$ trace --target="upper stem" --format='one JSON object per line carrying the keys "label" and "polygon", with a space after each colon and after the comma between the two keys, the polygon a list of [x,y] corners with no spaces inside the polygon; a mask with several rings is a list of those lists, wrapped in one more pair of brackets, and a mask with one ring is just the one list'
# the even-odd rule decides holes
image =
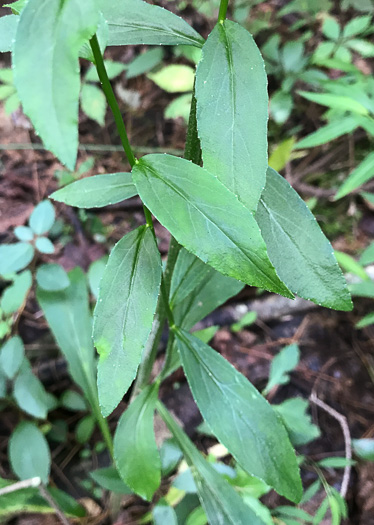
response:
{"label": "upper stem", "polygon": [[121,141],[128,160],[131,167],[137,162],[129,142],[125,126],[120,109],[108,76],[107,73],[98,40],[96,34],[90,40],[90,45],[93,53],[98,74],[105,95],[112,112]]}
{"label": "upper stem", "polygon": [[226,18],[227,11],[228,5],[229,0],[221,0],[220,5],[219,11],[218,20],[219,23],[223,23]]}

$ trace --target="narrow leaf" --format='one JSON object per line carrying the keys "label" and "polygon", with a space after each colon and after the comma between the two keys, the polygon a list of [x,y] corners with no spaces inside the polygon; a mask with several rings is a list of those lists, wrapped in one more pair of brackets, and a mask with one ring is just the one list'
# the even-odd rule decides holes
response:
{"label": "narrow leaf", "polygon": [[238,24],[231,21],[226,20],[216,25],[203,47],[203,55],[197,69],[196,78],[197,122],[203,152],[204,168],[217,176],[220,181],[236,195],[242,203],[254,212],[266,181],[267,157],[267,131],[268,109],[267,81],[263,59],[250,33]]}
{"label": "narrow leaf", "polygon": [[94,313],[94,327],[93,334],[95,345],[100,355],[98,370],[98,384],[100,404],[103,415],[108,416],[119,403],[134,379],[140,362],[143,349],[151,329],[161,281],[161,259],[153,236],[149,228],[142,226],[128,234],[116,244],[111,253],[100,286],[99,298]]}
{"label": "narrow leaf", "polygon": [[53,193],[50,197],[55,200],[73,206],[81,208],[88,208],[101,207],[117,203],[134,196],[138,193],[132,181],[131,173],[114,173],[113,174],[97,175],[84,178],[66,186]]}
{"label": "narrow leaf", "polygon": [[107,467],[98,469],[90,473],[90,477],[99,485],[103,488],[112,492],[119,494],[131,494],[132,492],[130,488],[123,482],[119,475],[117,470],[113,467]]}
{"label": "narrow leaf", "polygon": [[158,6],[152,5],[140,0],[115,0],[109,3],[103,3],[102,8],[103,14],[109,25],[109,45],[137,45],[141,44],[154,45],[176,45],[180,44],[191,45],[201,47],[204,40],[193,28],[182,19],[169,11]]}
{"label": "narrow leaf", "polygon": [[309,135],[300,141],[295,145],[294,149],[300,149],[313,147],[324,144],[334,139],[351,132],[358,126],[357,120],[352,116],[347,116],[332,121],[315,132]]}
{"label": "narrow leaf", "polygon": [[224,274],[249,284],[282,294],[288,297],[293,297],[285,285],[281,282],[268,258],[265,244],[251,212],[240,203],[235,196],[213,175],[204,169],[184,159],[167,155],[146,155],[133,168],[133,179],[137,187],[141,199],[156,217],[180,243],[202,260]]}
{"label": "narrow leaf", "polygon": [[76,383],[83,391],[87,399],[94,409],[98,404],[96,381],[96,365],[94,357],[94,349],[91,337],[92,327],[91,314],[90,316],[86,277],[81,269],[77,268],[69,272],[70,286],[61,291],[49,292],[40,288],[37,291],[37,298],[55,338],[69,365],[70,374]]}
{"label": "narrow leaf", "polygon": [[327,106],[331,108],[339,109],[344,112],[349,111],[363,115],[367,115],[368,111],[362,104],[352,98],[348,96],[340,96],[335,94],[323,93],[313,93],[302,91],[298,91],[299,94],[308,100],[316,103]]}
{"label": "narrow leaf", "polygon": [[15,77],[15,84],[25,112],[30,118],[45,144],[69,169],[73,170],[76,160],[78,144],[78,107],[80,84],[78,57],[81,46],[95,33],[99,19],[99,12],[95,0],[86,0],[82,2],[78,0],[29,0],[20,15],[13,55],[13,62]]}
{"label": "narrow leaf", "polygon": [[121,416],[116,431],[114,439],[114,455],[117,468],[122,480],[136,493],[150,502],[161,481],[161,462],[155,438],[153,421],[158,392],[158,385],[147,386]]}
{"label": "narrow leaf", "polygon": [[48,483],[51,461],[48,444],[44,436],[35,424],[28,422],[21,422],[16,428],[12,434],[9,443],[9,454],[11,465],[13,470],[21,480],[25,480],[35,477],[40,477],[43,483]]}
{"label": "narrow leaf", "polygon": [[270,259],[276,268],[280,277],[294,293],[304,298],[326,307],[341,310],[352,310],[352,305],[345,280],[334,256],[333,249],[307,206],[285,179],[269,167],[267,175],[267,183],[259,205],[256,217],[267,246]]}
{"label": "narrow leaf", "polygon": [[367,156],[350,174],[346,180],[340,188],[335,196],[335,200],[339,199],[357,189],[366,182],[374,177],[374,152],[370,152]]}
{"label": "narrow leaf", "polygon": [[263,525],[263,521],[245,504],[240,496],[226,480],[216,471],[212,465],[205,460],[187,436],[162,404],[158,402],[157,409],[177,441],[184,454],[187,461],[190,466],[195,480],[200,501],[207,515],[210,525],[257,525]]}
{"label": "narrow leaf", "polygon": [[295,455],[288,438],[285,428],[269,404],[250,382],[221,356],[207,345],[185,331],[177,330],[176,334],[178,347],[186,375],[195,400],[206,422],[220,441],[224,445],[247,472],[261,479],[290,500],[297,501],[301,498],[302,489]]}
{"label": "narrow leaf", "polygon": [[265,396],[274,386],[288,383],[290,379],[288,372],[292,371],[298,364],[300,357],[300,352],[297,344],[292,344],[282,349],[273,359],[270,366],[270,371],[268,383],[263,392]]}

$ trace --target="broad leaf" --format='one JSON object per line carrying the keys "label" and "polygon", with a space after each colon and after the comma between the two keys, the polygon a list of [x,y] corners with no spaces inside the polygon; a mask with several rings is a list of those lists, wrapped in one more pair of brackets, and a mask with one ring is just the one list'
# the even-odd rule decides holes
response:
{"label": "broad leaf", "polygon": [[130,405],[122,415],[118,423],[114,438],[114,457],[119,474],[126,485],[143,498],[150,501],[161,483],[161,462],[154,434],[154,414],[158,393],[158,385],[147,386]]}
{"label": "broad leaf", "polygon": [[15,75],[15,84],[25,112],[30,118],[44,143],[69,169],[73,171],[76,160],[78,144],[78,107],[80,84],[78,57],[81,46],[95,33],[100,18],[96,0],[86,0],[82,2],[78,0],[29,0],[20,15],[13,55],[13,63]]}
{"label": "broad leaf", "polygon": [[70,284],[69,278],[67,274],[61,265],[57,264],[42,264],[37,270],[36,275],[36,279],[38,284],[43,290],[50,291],[60,291],[66,289]]}
{"label": "broad leaf", "polygon": [[51,461],[48,444],[44,436],[37,426],[30,422],[21,422],[12,433],[9,443],[9,456],[12,469],[21,480],[25,480],[35,477],[40,477],[43,483],[48,483]]}
{"label": "broad leaf", "polygon": [[7,341],[1,348],[0,353],[0,368],[5,375],[6,375],[8,379],[12,379],[18,371],[22,363],[24,356],[24,348],[22,340],[19,336],[14,336]]}
{"label": "broad leaf", "polygon": [[19,226],[14,229],[14,233],[19,240],[24,242],[28,242],[33,240],[34,236],[34,234],[31,228],[29,227],[23,226]]}
{"label": "broad leaf", "polygon": [[335,196],[335,200],[336,200],[352,192],[371,179],[374,178],[374,152],[370,152],[366,157],[350,174],[346,180],[339,189]]}
{"label": "broad leaf", "polygon": [[132,492],[130,488],[123,482],[118,473],[115,467],[107,467],[105,468],[101,468],[94,471],[90,472],[90,477],[99,485],[103,488],[112,492],[119,494],[131,494]]}
{"label": "broad leaf", "polygon": [[51,394],[47,393],[42,383],[33,373],[30,365],[27,359],[24,359],[19,372],[15,380],[13,388],[13,395],[19,407],[28,414],[36,418],[42,419],[46,419],[49,409],[56,406],[55,399]]}
{"label": "broad leaf", "polygon": [[27,270],[15,276],[12,284],[6,288],[2,295],[0,303],[1,307],[5,314],[10,314],[20,309],[26,300],[29,291],[32,285],[32,276],[31,271]]}
{"label": "broad leaf", "polygon": [[50,197],[55,200],[73,206],[81,208],[88,208],[101,207],[117,203],[134,196],[138,193],[132,181],[131,173],[113,173],[113,174],[97,175],[91,177],[87,177],[68,185],[53,193]]}
{"label": "broad leaf", "polygon": [[278,405],[272,405],[273,409],[280,415],[287,430],[292,444],[298,446],[306,444],[320,436],[319,428],[311,422],[311,417],[307,412],[309,405],[308,401],[297,397],[289,399]]}
{"label": "broad leaf", "polygon": [[19,20],[19,17],[13,14],[14,15],[8,15],[0,17],[0,52],[8,52],[12,51],[13,44],[15,39],[17,28]]}
{"label": "broad leaf", "polygon": [[213,174],[238,197],[241,202],[252,211],[255,211],[266,180],[267,158],[267,131],[268,109],[267,80],[263,59],[251,35],[243,27],[231,21],[226,20],[216,25],[203,47],[203,56],[198,66],[196,76],[197,122],[203,155],[204,167]]}
{"label": "broad leaf", "polygon": [[169,505],[165,500],[161,499],[153,509],[152,511],[153,521],[154,525],[166,525],[164,524],[173,525],[178,525],[178,521],[176,513],[173,507]]}
{"label": "broad leaf", "polygon": [[41,236],[42,237],[37,237],[35,241],[35,246],[37,250],[41,253],[46,254],[50,254],[54,253],[54,246],[52,242],[47,237]]}
{"label": "broad leaf", "polygon": [[155,240],[149,228],[142,226],[128,234],[116,244],[111,253],[100,284],[99,298],[94,313],[94,327],[93,334],[95,345],[100,355],[98,370],[98,384],[100,404],[103,415],[108,416],[119,403],[134,379],[140,362],[143,349],[150,332],[157,303],[161,278],[161,259]]}
{"label": "broad leaf", "polygon": [[220,355],[203,342],[184,331],[177,329],[176,334],[178,348],[181,356],[183,367],[195,400],[206,422],[217,437],[246,471],[264,481],[290,500],[295,501],[300,500],[302,489],[295,454],[290,443],[285,429],[272,408],[252,384]]}
{"label": "broad leaf", "polygon": [[115,0],[109,3],[103,3],[102,10],[103,14],[109,25],[109,45],[137,45],[141,44],[154,45],[174,45],[183,44],[201,47],[204,42],[203,38],[188,24],[184,20],[167,10],[140,0]]}
{"label": "broad leaf", "polygon": [[12,244],[3,244],[0,248],[0,274],[4,276],[5,275],[17,272],[21,270],[27,266],[32,260],[34,255],[34,250],[31,244],[23,242]]}
{"label": "broad leaf", "polygon": [[313,133],[304,138],[295,145],[294,149],[300,149],[313,147],[324,144],[345,134],[352,132],[358,125],[357,120],[352,116],[345,116],[347,117],[338,118],[330,122]]}
{"label": "broad leaf", "polygon": [[107,106],[106,99],[105,95],[102,89],[92,84],[86,83],[82,86],[81,97],[81,107],[83,111],[90,119],[94,120],[101,126],[105,126],[105,118]]}
{"label": "broad leaf", "polygon": [[167,92],[173,93],[180,92],[189,92],[193,90],[195,72],[190,66],[178,64],[171,64],[154,73],[150,73],[146,76],[154,82],[162,89]]}
{"label": "broad leaf", "polygon": [[352,443],[355,454],[362,459],[366,461],[374,461],[374,439],[366,438],[356,439],[352,440]]}
{"label": "broad leaf", "polygon": [[94,349],[91,336],[92,324],[89,306],[86,278],[82,270],[77,268],[69,272],[70,286],[61,291],[49,292],[40,288],[37,291],[37,298],[59,347],[68,361],[70,374],[77,385],[81,388],[94,411],[98,411],[98,403],[96,381],[96,365],[94,357]]}
{"label": "broad leaf", "polygon": [[164,55],[163,49],[159,47],[155,47],[135,57],[128,65],[126,73],[126,78],[129,79],[148,72],[154,68],[161,63]]}
{"label": "broad leaf", "polygon": [[276,268],[279,276],[294,293],[323,306],[341,310],[352,310],[352,305],[345,280],[335,258],[331,245],[318,225],[313,215],[304,202],[283,177],[269,167],[267,174],[267,183],[260,201],[256,217],[267,246],[270,259]]}
{"label": "broad leaf", "polygon": [[187,461],[190,466],[195,480],[200,501],[207,515],[210,525],[257,525],[263,525],[263,521],[245,504],[240,496],[220,474],[216,471],[212,465],[205,460],[187,436],[161,403],[159,403],[157,409],[177,441],[184,454]]}
{"label": "broad leaf", "polygon": [[146,155],[133,168],[133,179],[142,200],[164,227],[184,246],[202,260],[224,274],[249,284],[282,294],[288,297],[293,297],[285,285],[281,282],[268,258],[265,244],[252,214],[216,177],[204,169],[184,159],[167,155]]}
{"label": "broad leaf", "polygon": [[46,200],[39,203],[34,209],[30,217],[29,222],[30,227],[36,235],[41,235],[47,233],[52,227],[54,223],[55,219],[55,211],[53,206],[50,201]]}

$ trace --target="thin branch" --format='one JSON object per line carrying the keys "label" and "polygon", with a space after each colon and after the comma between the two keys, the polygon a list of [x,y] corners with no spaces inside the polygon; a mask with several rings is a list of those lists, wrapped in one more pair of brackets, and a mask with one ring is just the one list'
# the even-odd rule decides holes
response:
{"label": "thin branch", "polygon": [[312,392],[309,399],[314,404],[322,409],[338,421],[341,427],[343,433],[345,445],[345,457],[349,463],[345,466],[340,492],[341,496],[345,498],[347,494],[351,471],[351,466],[350,462],[352,458],[352,454],[351,439],[349,428],[346,417],[338,412],[322,401],[318,398],[315,392]]}

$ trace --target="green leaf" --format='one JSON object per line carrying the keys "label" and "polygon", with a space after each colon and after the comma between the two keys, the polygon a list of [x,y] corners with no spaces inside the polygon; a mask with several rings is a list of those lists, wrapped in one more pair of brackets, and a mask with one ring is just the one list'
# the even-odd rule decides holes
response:
{"label": "green leaf", "polygon": [[207,275],[210,271],[210,267],[204,263],[193,254],[184,249],[181,249],[176,262],[172,277],[170,291],[170,305],[172,308],[183,301],[200,283]]}
{"label": "green leaf", "polygon": [[160,449],[161,471],[163,476],[167,476],[176,469],[183,456],[182,452],[174,438],[169,438],[164,441]]}
{"label": "green leaf", "polygon": [[79,267],[69,272],[70,286],[61,291],[55,292],[49,292],[40,288],[37,289],[37,298],[55,338],[69,365],[70,374],[77,385],[81,388],[93,409],[98,405],[96,381],[96,365],[94,357],[94,349],[91,336],[92,328],[92,323],[90,314],[86,278],[83,272]]}
{"label": "green leaf", "polygon": [[24,348],[22,340],[19,336],[14,336],[9,339],[1,348],[0,353],[0,368],[5,375],[9,379],[13,379],[20,367],[22,363],[24,356]]}
{"label": "green leaf", "polygon": [[120,202],[136,195],[137,191],[130,173],[112,173],[114,174],[95,175],[90,177],[86,177],[70,184],[53,193],[50,197],[55,200],[73,206],[81,208],[88,208],[101,207]]}
{"label": "green leaf", "polygon": [[291,398],[278,405],[272,405],[273,409],[280,415],[287,430],[292,444],[298,446],[306,444],[320,436],[320,431],[318,427],[312,423],[310,415],[307,412],[309,405],[308,401],[300,398]]}
{"label": "green leaf", "polygon": [[81,93],[81,106],[84,113],[91,119],[96,121],[100,126],[104,126],[105,122],[106,109],[107,107],[105,94],[103,93],[102,89],[94,85],[87,83],[83,85]]}
{"label": "green leaf", "polygon": [[349,465],[354,465],[357,463],[356,462],[350,459],[344,458],[346,457],[328,457],[318,461],[318,465],[325,468],[344,468]]}
{"label": "green leaf", "polygon": [[372,18],[369,14],[369,16],[356,17],[349,21],[345,26],[343,32],[343,37],[348,38],[355,36],[365,31],[369,26]]}
{"label": "green leaf", "polygon": [[[78,105],[80,86],[80,79],[78,63],[78,57],[81,46],[95,33],[99,19],[99,11],[95,0],[64,0],[49,0],[42,3],[38,0],[29,0],[21,14],[13,54],[13,63],[15,78],[15,84],[25,112],[29,117],[44,143],[70,170],[74,170],[78,146]],[[43,17],[39,14],[43,6]]]}
{"label": "green leaf", "polygon": [[272,153],[269,158],[269,166],[276,171],[282,170],[290,159],[293,147],[295,143],[294,137],[285,140],[280,143]]}
{"label": "green leaf", "polygon": [[79,393],[72,390],[68,390],[63,393],[60,399],[61,406],[69,410],[74,411],[87,411],[87,406],[83,397]]}
{"label": "green leaf", "polygon": [[309,135],[300,141],[295,145],[294,149],[300,149],[313,147],[327,143],[334,139],[351,132],[358,127],[358,124],[354,117],[350,116],[346,116],[332,121],[315,132]]}
{"label": "green leaf", "polygon": [[101,6],[103,14],[109,25],[109,45],[137,45],[141,44],[154,45],[174,45],[183,44],[201,47],[204,42],[204,40],[193,28],[182,19],[169,11],[160,7],[138,0],[114,0],[109,3],[105,3]]}
{"label": "green leaf", "polygon": [[107,256],[104,256],[99,259],[93,262],[89,267],[87,275],[91,292],[93,296],[97,299],[99,294],[99,287],[101,279],[104,273],[108,258]]}
{"label": "green leaf", "polygon": [[193,335],[202,341],[207,344],[211,341],[220,328],[218,325],[216,326],[211,326],[204,329],[198,330],[193,332]]}
{"label": "green leaf", "polygon": [[21,15],[20,14],[26,4],[27,0],[18,0],[16,1],[15,1],[10,4],[7,4],[3,7],[7,7],[11,8],[12,12],[17,15]]}
{"label": "green leaf", "polygon": [[156,47],[136,56],[128,65],[126,73],[126,78],[129,79],[141,75],[150,71],[154,68],[161,63],[164,55],[163,49],[159,47]]}
{"label": "green leaf", "polygon": [[19,226],[14,229],[14,233],[19,240],[25,242],[32,241],[34,237],[34,234],[30,227],[23,226]]}
{"label": "green leaf", "polygon": [[273,120],[278,124],[282,124],[287,121],[291,113],[294,104],[292,96],[288,93],[281,90],[277,90],[272,96],[270,102],[270,114]]}
{"label": "green leaf", "polygon": [[359,277],[363,280],[369,281],[370,279],[369,275],[366,272],[362,265],[358,262],[352,257],[346,253],[335,250],[335,256],[338,262],[345,272],[349,272]]}
{"label": "green leaf", "polygon": [[119,475],[117,470],[113,467],[107,467],[98,469],[90,473],[90,477],[99,485],[103,488],[109,491],[119,494],[131,494],[132,492],[130,488],[123,482]]}
{"label": "green leaf", "polygon": [[374,195],[373,193],[365,192],[361,192],[360,194],[368,203],[373,205],[374,207]]}
{"label": "green leaf", "polygon": [[55,211],[53,206],[50,201],[46,200],[38,204],[34,209],[30,217],[29,222],[30,227],[36,235],[41,235],[49,231],[53,225],[55,218]]}
{"label": "green leaf", "polygon": [[298,73],[306,66],[307,60],[304,54],[304,46],[301,41],[295,40],[297,41],[291,41],[286,43],[283,48],[281,54],[281,59],[285,73]]}
{"label": "green leaf", "polygon": [[21,480],[25,480],[35,477],[40,477],[43,483],[47,484],[50,471],[51,459],[48,444],[44,436],[37,426],[30,422],[21,422],[12,433],[9,443],[9,456],[12,469]]}
{"label": "green leaf", "polygon": [[366,40],[358,39],[353,39],[348,41],[346,45],[354,51],[358,53],[364,57],[365,58],[370,58],[374,56],[374,45],[373,43]]}
{"label": "green leaf", "polygon": [[[107,74],[109,79],[112,80],[123,72],[127,69],[127,65],[122,63],[111,60],[105,60],[104,63]],[[100,82],[96,67],[92,65],[85,75],[85,80],[91,82]]]}
{"label": "green leaf", "polygon": [[360,187],[362,185],[374,177],[374,152],[370,152],[366,157],[350,174],[346,180],[339,189],[335,196],[335,200],[339,199]]}
{"label": "green leaf", "polygon": [[290,500],[297,501],[301,498],[302,489],[295,455],[283,425],[269,404],[250,382],[215,351],[185,331],[177,330],[176,335],[178,347],[181,356],[183,367],[195,400],[204,418],[216,436],[246,471],[264,481]]}
{"label": "green leaf", "polygon": [[49,410],[52,402],[54,402],[54,398],[45,391],[44,387],[38,378],[33,374],[29,363],[25,357],[22,364],[21,368],[14,382],[13,395],[19,407],[28,414],[36,418],[42,419],[46,419]]}
{"label": "green leaf", "polygon": [[323,34],[328,38],[332,40],[338,40],[338,39],[340,35],[340,27],[338,23],[333,17],[327,16],[326,16],[323,22],[322,29]]}
{"label": "green leaf", "polygon": [[154,73],[150,73],[146,76],[157,84],[162,89],[171,93],[192,91],[195,77],[194,71],[190,66],[174,64],[175,65],[169,65]]}
{"label": "green leaf", "polygon": [[17,272],[21,270],[27,266],[32,260],[34,255],[34,250],[31,244],[23,242],[13,244],[4,244],[0,246],[0,274],[4,276],[10,274]]}
{"label": "green leaf", "polygon": [[0,17],[0,52],[8,52],[12,51],[13,45],[15,38],[18,24],[19,20],[19,17],[13,14],[14,15],[8,15]]}
{"label": "green leaf", "polygon": [[362,115],[368,115],[368,110],[362,104],[350,97],[346,96],[340,96],[335,94],[323,93],[312,93],[304,91],[298,91],[298,94],[309,100],[318,104],[324,105],[334,109],[340,110],[344,112],[349,111]]}
{"label": "green leaf", "polygon": [[[184,159],[167,155],[146,155],[133,168],[133,179],[142,200],[164,227],[184,246],[205,262],[224,274],[242,281],[290,297],[294,297],[279,279],[267,256],[266,247],[253,216],[216,177],[204,169]],[[170,214],[170,206],[174,208]]]}
{"label": "green leaf", "polygon": [[188,94],[181,95],[173,100],[170,104],[167,105],[165,109],[164,114],[165,119],[174,119],[182,117],[187,124],[188,122],[191,106],[192,98],[192,94],[188,93]]}
{"label": "green leaf", "polygon": [[356,439],[352,440],[353,449],[356,455],[360,458],[366,461],[374,461],[374,439],[364,438],[362,439]]}
{"label": "green leaf", "polygon": [[153,521],[154,525],[178,525],[177,515],[176,515],[175,511],[172,506],[168,505],[164,499],[161,499],[153,509],[152,511]]}
{"label": "green leaf", "polygon": [[300,357],[300,352],[297,344],[291,344],[291,345],[284,347],[273,359],[270,366],[270,371],[268,383],[263,393],[265,396],[269,393],[271,389],[278,385],[288,384],[290,377],[287,372],[290,372],[298,365]]}
{"label": "green leaf", "polygon": [[35,242],[35,246],[37,250],[41,253],[46,254],[53,254],[55,249],[53,243],[46,237],[43,236],[41,237],[36,238]]}
{"label": "green leaf", "polygon": [[212,525],[249,525],[263,525],[262,520],[258,518],[254,512],[245,504],[239,495],[221,475],[216,471],[212,465],[205,460],[173,418],[161,403],[158,403],[157,409],[177,441],[184,454],[187,461],[191,468],[196,484],[200,501],[208,517],[208,522]]}
{"label": "green leaf", "polygon": [[32,285],[32,276],[31,271],[27,270],[15,276],[12,284],[6,288],[2,295],[0,303],[2,311],[6,314],[10,314],[15,312],[21,308],[27,297],[27,295]]}
{"label": "green leaf", "polygon": [[231,325],[231,330],[234,332],[239,332],[244,328],[251,325],[256,321],[257,317],[257,312],[255,311],[248,311],[239,321]]}
{"label": "green leaf", "polygon": [[119,421],[114,438],[114,457],[119,474],[126,485],[143,498],[150,501],[161,483],[161,462],[155,439],[153,418],[158,394],[158,384],[146,387],[130,405],[122,415]]}
{"label": "green leaf", "polygon": [[6,115],[10,115],[17,110],[20,106],[20,101],[18,96],[17,93],[15,93],[10,96],[9,96],[5,102],[4,107]]}
{"label": "green leaf", "polygon": [[371,312],[363,317],[360,321],[356,323],[355,327],[359,329],[364,328],[367,326],[374,324],[374,312]]}
{"label": "green leaf", "polygon": [[[109,34],[109,30],[108,25],[102,13],[100,11],[99,16],[99,20],[96,31],[96,34],[102,54],[104,54],[108,42]],[[88,39],[81,47],[79,51],[79,57],[86,59],[95,64],[95,59]]]}
{"label": "green leaf", "polygon": [[349,285],[350,293],[351,291],[352,296],[363,297],[374,298],[374,281],[364,281],[366,282],[353,283]]}
{"label": "green leaf", "polygon": [[267,245],[270,259],[276,268],[279,276],[295,294],[329,308],[344,310],[352,310],[352,305],[345,280],[335,259],[331,245],[325,236],[305,203],[293,189],[286,180],[269,167],[266,186],[262,196],[256,216],[263,237]]}
{"label": "green leaf", "polygon": [[99,298],[95,309],[93,338],[100,357],[98,368],[98,384],[100,404],[103,415],[108,416],[119,403],[135,377],[144,346],[149,336],[157,303],[161,278],[161,259],[155,240],[149,228],[142,226],[128,234],[116,244],[111,253],[100,286]]}
{"label": "green leaf", "polygon": [[251,35],[241,26],[226,19],[223,24],[217,24],[203,47],[203,57],[198,66],[196,76],[197,120],[203,155],[204,167],[213,174],[238,197],[241,202],[254,212],[266,181],[267,157],[267,130],[268,108],[267,81],[263,59]]}
{"label": "green leaf", "polygon": [[87,444],[90,439],[95,428],[96,420],[92,415],[87,415],[79,421],[75,429],[75,435],[76,439],[79,443],[84,445]]}
{"label": "green leaf", "polygon": [[63,290],[69,286],[70,282],[69,278],[67,274],[61,265],[57,264],[42,264],[37,270],[36,275],[36,279],[38,284],[43,290],[50,291],[59,291]]}

